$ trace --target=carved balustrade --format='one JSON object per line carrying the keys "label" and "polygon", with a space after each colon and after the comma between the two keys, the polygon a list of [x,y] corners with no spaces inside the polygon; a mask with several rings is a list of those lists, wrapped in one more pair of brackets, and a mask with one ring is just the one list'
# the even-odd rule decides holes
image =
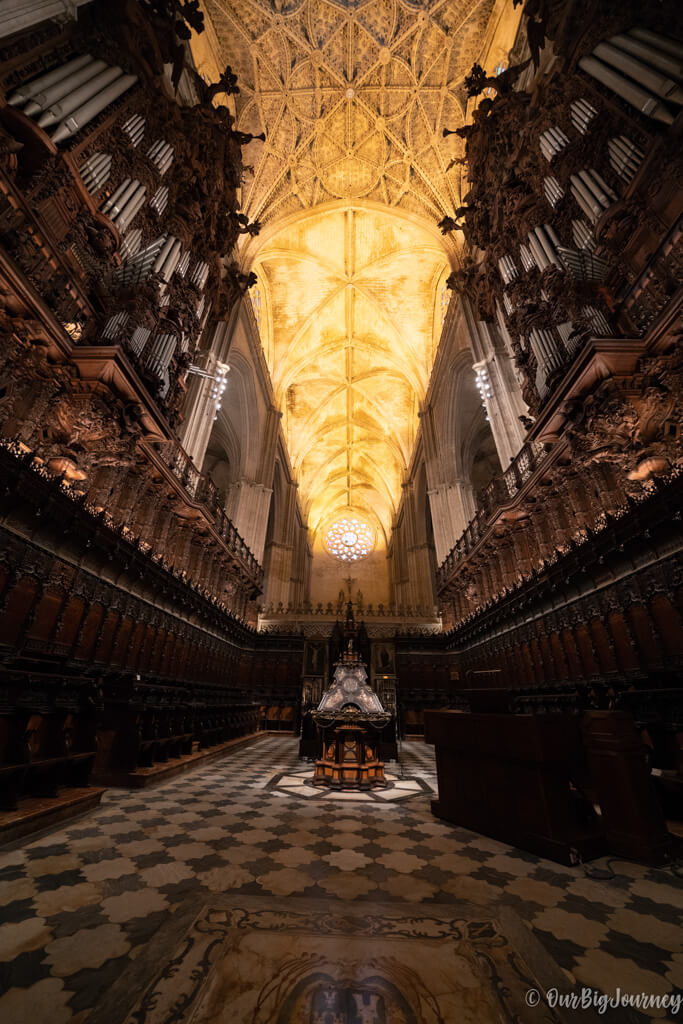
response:
{"label": "carved balustrade", "polygon": [[548,457],[544,444],[537,441],[524,445],[505,472],[492,480],[483,492],[477,511],[463,533],[437,570],[437,585],[439,589],[445,587],[460,562],[470,554],[487,534],[492,520],[499,515],[502,508],[511,504],[522,489],[536,472],[544,465]]}
{"label": "carved balustrade", "polygon": [[229,552],[239,560],[255,585],[259,587],[263,580],[263,570],[227,515],[219,499],[217,490],[211,478],[199,472],[189,456],[177,441],[156,442],[153,447],[173,475],[181,484],[190,500],[204,507],[208,516]]}
{"label": "carved balustrade", "polygon": [[639,677],[646,673],[680,669],[683,657],[681,622],[682,597],[681,473],[666,482],[659,482],[619,514],[604,517],[602,524],[577,537],[543,565],[531,567],[511,584],[485,601],[468,603],[465,591],[454,581],[453,603],[457,607],[447,637],[448,646],[459,654],[462,671],[490,669],[502,673],[501,685],[559,684],[565,681]]}

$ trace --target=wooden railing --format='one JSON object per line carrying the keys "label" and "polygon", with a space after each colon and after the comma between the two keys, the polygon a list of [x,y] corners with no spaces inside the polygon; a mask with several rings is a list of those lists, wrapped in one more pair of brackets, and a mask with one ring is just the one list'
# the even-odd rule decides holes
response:
{"label": "wooden railing", "polygon": [[211,478],[199,472],[190,457],[177,441],[158,441],[153,444],[153,449],[181,484],[191,502],[205,506],[217,532],[228,549],[242,564],[249,575],[259,586],[263,580],[263,569],[225,512],[217,490]]}
{"label": "wooden railing", "polygon": [[482,494],[478,509],[463,533],[437,570],[437,585],[438,589],[444,586],[460,561],[468,555],[485,534],[491,521],[501,507],[511,504],[529,479],[548,458],[544,443],[533,441],[522,447],[508,468],[502,474],[491,481]]}

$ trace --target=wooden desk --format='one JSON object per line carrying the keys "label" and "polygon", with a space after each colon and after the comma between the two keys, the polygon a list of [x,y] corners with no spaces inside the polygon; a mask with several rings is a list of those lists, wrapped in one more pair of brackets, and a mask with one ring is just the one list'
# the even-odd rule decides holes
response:
{"label": "wooden desk", "polygon": [[453,823],[565,864],[602,855],[605,846],[600,827],[570,785],[570,778],[581,784],[586,774],[578,719],[574,716],[559,714],[545,716],[427,711],[425,715],[425,740],[435,745],[439,795],[432,803],[433,814]]}

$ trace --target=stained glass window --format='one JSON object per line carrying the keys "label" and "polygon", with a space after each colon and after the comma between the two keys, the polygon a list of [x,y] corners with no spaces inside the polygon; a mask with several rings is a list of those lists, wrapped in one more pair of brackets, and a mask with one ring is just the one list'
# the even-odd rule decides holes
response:
{"label": "stained glass window", "polygon": [[261,335],[261,328],[262,306],[260,288],[258,282],[250,290],[250,296],[255,319],[256,321],[259,332]]}
{"label": "stained glass window", "polygon": [[[500,74],[507,69],[507,61],[503,61],[498,64],[494,70],[494,74],[497,78]],[[489,97],[493,97],[495,94],[495,90],[491,88],[487,88],[482,95]]]}
{"label": "stained glass window", "polygon": [[325,547],[330,554],[343,561],[355,561],[365,557],[373,551],[374,543],[373,533],[367,523],[355,516],[344,516],[334,521],[327,529],[324,538]]}

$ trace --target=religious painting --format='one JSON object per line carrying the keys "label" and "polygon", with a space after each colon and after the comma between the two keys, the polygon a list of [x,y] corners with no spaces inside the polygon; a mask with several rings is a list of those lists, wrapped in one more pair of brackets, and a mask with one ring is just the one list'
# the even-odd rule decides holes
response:
{"label": "religious painting", "polygon": [[321,676],[325,674],[326,645],[320,642],[316,643],[307,642],[306,647],[304,661],[304,675]]}
{"label": "religious painting", "polygon": [[373,644],[373,658],[375,674],[386,675],[395,675],[395,666],[394,649],[393,644],[383,643]]}

